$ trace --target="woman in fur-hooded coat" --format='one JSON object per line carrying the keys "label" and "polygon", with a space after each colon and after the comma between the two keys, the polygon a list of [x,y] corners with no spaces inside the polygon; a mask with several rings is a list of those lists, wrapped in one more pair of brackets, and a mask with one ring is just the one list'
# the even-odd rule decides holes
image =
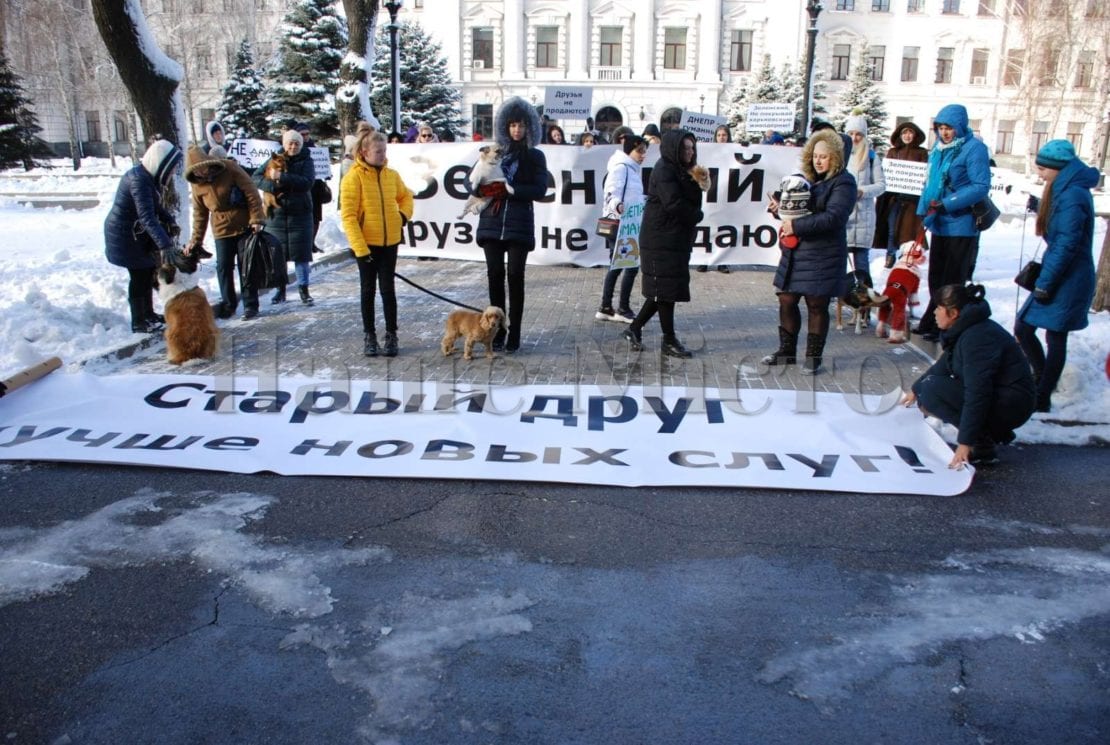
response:
{"label": "woman in fur-hooded coat", "polygon": [[774,280],[779,300],[780,349],[763,359],[768,364],[792,364],[796,359],[796,348],[801,325],[800,300],[805,298],[808,313],[806,355],[802,370],[806,375],[819,371],[829,324],[829,301],[846,290],[847,243],[846,226],[857,200],[857,185],[854,177],[845,170],[843,141],[838,133],[828,129],[815,132],[808,140],[801,157],[801,171],[810,184],[810,214],[782,221],[782,236],[797,235],[799,245],[792,249],[783,247]]}
{"label": "woman in fur-hooded coat", "polygon": [[[886,267],[891,267],[895,262],[899,247],[905,242],[915,240],[922,229],[922,218],[916,214],[917,196],[888,191],[879,197],[876,206],[876,228],[872,247],[886,249],[887,253]],[[923,146],[926,139],[925,131],[912,122],[906,122],[897,126],[890,138],[892,147],[887,150],[886,159],[928,163],[928,151]]]}
{"label": "woman in fur-hooded coat", "polygon": [[[534,202],[544,197],[548,189],[546,158],[537,147],[542,135],[540,120],[535,108],[521,97],[511,97],[502,104],[495,119],[495,140],[503,151],[502,168],[506,176],[505,195],[492,200],[480,215],[475,239],[485,252],[490,304],[506,310],[510,327],[506,338],[503,329],[494,340],[494,348],[512,352],[519,350],[525,295],[525,269],[528,254],[535,246]],[[508,281],[508,308],[505,293],[506,276]]]}

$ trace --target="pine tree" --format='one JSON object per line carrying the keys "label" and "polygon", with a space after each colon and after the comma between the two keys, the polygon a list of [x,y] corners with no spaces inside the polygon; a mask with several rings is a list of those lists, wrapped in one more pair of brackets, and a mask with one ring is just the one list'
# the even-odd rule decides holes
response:
{"label": "pine tree", "polygon": [[780,132],[784,137],[789,139],[797,136],[798,127],[801,119],[804,102],[804,77],[799,69],[789,62],[782,65],[779,74],[779,85],[782,92],[782,102],[794,102],[795,108],[795,123],[793,129],[788,132]]}
{"label": "pine tree", "polygon": [[237,138],[264,138],[269,130],[269,123],[264,98],[264,86],[260,76],[254,65],[253,53],[250,42],[244,38],[239,47],[230,79],[222,91],[222,95],[216,116],[223,126],[228,139]]}
{"label": "pine tree", "polygon": [[[401,132],[419,122],[427,122],[438,134],[447,131],[458,136],[467,120],[460,113],[461,94],[452,83],[441,45],[428,35],[418,23],[403,21],[399,24],[398,39],[400,73]],[[372,69],[370,98],[373,109],[382,122],[392,122],[391,73],[390,45],[387,27],[378,27],[378,35],[375,43],[376,55]]]}
{"label": "pine tree", "polygon": [[50,154],[49,146],[36,135],[43,129],[38,125],[36,114],[29,108],[30,100],[26,97],[20,80],[11,68],[6,55],[0,50],[0,168],[8,168],[22,164],[27,171],[38,165],[45,165],[35,161],[35,156],[46,156]]}
{"label": "pine tree", "polygon": [[749,102],[749,80],[743,79],[731,87],[725,112],[730,130],[735,133],[743,131],[743,123],[745,119]]}
{"label": "pine tree", "polygon": [[754,103],[779,103],[785,101],[781,87],[781,82],[771,66],[770,55],[765,55],[760,69],[750,84],[749,104]]}
{"label": "pine tree", "polygon": [[339,70],[347,45],[347,29],[345,20],[335,12],[335,0],[297,0],[279,27],[282,38],[278,61],[269,72],[271,83],[267,90],[266,106],[268,110],[271,135],[276,135],[289,119],[307,123],[315,139],[322,140],[339,136],[338,121],[335,109],[335,94],[340,83]]}
{"label": "pine tree", "polygon": [[838,130],[842,130],[843,124],[856,109],[868,119],[868,137],[875,149],[883,150],[887,141],[888,133],[884,126],[887,116],[885,100],[879,87],[872,78],[873,67],[867,60],[867,48],[861,50],[860,58],[850,77],[849,84],[841,93],[838,99],[838,106],[833,121]]}

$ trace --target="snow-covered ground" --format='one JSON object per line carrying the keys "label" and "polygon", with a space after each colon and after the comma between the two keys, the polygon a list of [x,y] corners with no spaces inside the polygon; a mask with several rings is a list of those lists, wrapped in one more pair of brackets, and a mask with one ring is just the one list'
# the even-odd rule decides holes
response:
{"label": "snow-covered ground", "polygon": [[[131,333],[126,301],[127,277],[104,260],[102,227],[121,173],[131,164],[122,157],[113,170],[106,159],[84,159],[81,171],[75,175],[67,161],[57,161],[57,167],[25,173],[20,170],[0,172],[0,194],[41,195],[45,198],[81,193],[94,194],[99,206],[85,209],[37,208],[11,197],[0,196],[0,229],[5,237],[6,255],[0,280],[0,379],[55,354],[72,368],[142,337]],[[1042,189],[1017,174],[1005,174],[1012,192],[995,200],[1008,215],[982,237],[976,279],[986,286],[996,321],[1007,327],[1012,326],[1016,308],[1024,297],[1011,280],[1023,261],[1031,257],[1037,246],[1032,217],[1020,216],[1029,190],[1038,195]],[[1053,401],[1052,419],[1110,423],[1110,387],[1104,370],[1110,346],[1110,314],[1090,315],[1090,327],[1069,337],[1068,362]],[[1091,427],[1068,428],[1042,423],[1039,415],[1018,433],[1025,442],[1087,443]],[[327,211],[317,242],[327,252],[347,250],[335,211]],[[202,284],[210,295],[218,294],[212,262],[202,265]],[[1097,260],[1107,222],[1099,219],[1092,249]],[[1099,211],[1110,211],[1110,195],[1095,195]],[[881,258],[876,251],[872,274],[881,282]]]}

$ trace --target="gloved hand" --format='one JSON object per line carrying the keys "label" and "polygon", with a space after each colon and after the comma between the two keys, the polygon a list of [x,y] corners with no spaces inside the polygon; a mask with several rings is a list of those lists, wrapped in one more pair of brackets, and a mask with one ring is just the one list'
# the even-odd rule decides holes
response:
{"label": "gloved hand", "polygon": [[938,215],[946,213],[946,208],[943,202],[939,200],[932,200],[929,205],[930,209],[935,211]]}
{"label": "gloved hand", "polygon": [[373,259],[372,254],[368,252],[367,254],[361,255],[356,256],[357,261],[361,263],[366,264],[372,263]]}
{"label": "gloved hand", "polygon": [[1047,290],[1038,287],[1033,290],[1033,297],[1035,301],[1044,304],[1051,302],[1052,296]]}

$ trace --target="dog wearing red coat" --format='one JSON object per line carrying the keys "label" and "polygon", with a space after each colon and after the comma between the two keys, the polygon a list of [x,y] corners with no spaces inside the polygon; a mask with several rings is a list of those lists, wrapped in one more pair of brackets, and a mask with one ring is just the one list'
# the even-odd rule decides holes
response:
{"label": "dog wearing red coat", "polygon": [[888,342],[894,344],[904,343],[909,340],[908,306],[916,303],[916,294],[920,286],[921,278],[920,267],[925,261],[925,253],[921,244],[915,241],[908,241],[900,247],[899,260],[889,274],[885,288],[882,294],[885,300],[880,305],[876,335],[881,338],[888,337]]}

